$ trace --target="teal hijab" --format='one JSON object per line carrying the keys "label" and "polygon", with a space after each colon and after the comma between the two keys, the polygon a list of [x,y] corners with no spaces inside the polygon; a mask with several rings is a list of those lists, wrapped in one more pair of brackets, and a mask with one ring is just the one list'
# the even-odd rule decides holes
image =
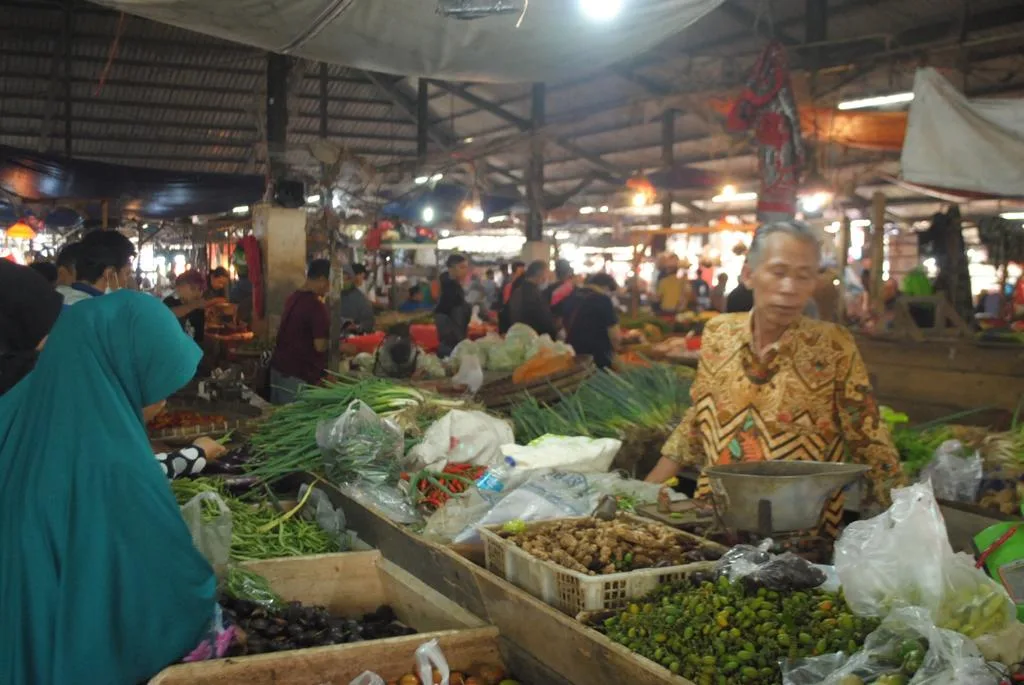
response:
{"label": "teal hijab", "polygon": [[184,333],[171,312],[154,297],[121,291],[84,301],[60,314],[34,370],[0,399],[0,683],[7,685],[134,685],[185,656],[199,643],[214,614],[216,581],[212,570],[195,548],[166,479],[153,456],[142,421],[141,409],[168,397],[192,378],[202,353]]}

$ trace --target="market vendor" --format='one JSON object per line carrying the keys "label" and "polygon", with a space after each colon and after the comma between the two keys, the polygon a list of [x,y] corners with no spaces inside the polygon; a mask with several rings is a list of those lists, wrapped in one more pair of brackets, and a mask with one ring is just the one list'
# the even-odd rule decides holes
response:
{"label": "market vendor", "polygon": [[168,306],[178,319],[184,331],[198,344],[202,344],[205,336],[206,320],[206,307],[222,304],[226,302],[225,298],[216,297],[209,299],[204,299],[203,295],[207,280],[197,271],[189,270],[178,276],[175,281],[175,294],[164,299],[164,304]]}
{"label": "market vendor", "polygon": [[[780,222],[763,225],[753,239],[742,278],[754,294],[752,312],[719,316],[709,321],[704,328],[699,366],[691,390],[692,406],[663,449],[661,459],[645,480],[660,483],[675,475],[681,466],[702,467],[741,461],[788,460],[840,462],[847,453],[851,459],[871,466],[866,501],[887,505],[890,487],[904,484],[898,456],[879,413],[865,367],[851,334],[839,325],[811,319],[801,315],[816,288],[821,248],[810,228],[800,222]],[[843,514],[842,498],[838,495],[825,509],[822,534],[835,536]],[[707,497],[710,491],[706,477],[700,476],[696,497]]]}
{"label": "market vendor", "polygon": [[62,685],[73,683],[143,683],[163,668],[182,659],[224,655],[231,631],[222,632],[215,600],[217,582],[212,568],[197,550],[163,472],[155,463],[144,425],[145,409],[171,395],[191,378],[202,353],[158,300],[137,292],[119,292],[82,301],[60,315],[32,373],[0,400],[0,555],[5,561],[0,589],[0,621],[13,628],[0,644],[0,682],[7,684]]}

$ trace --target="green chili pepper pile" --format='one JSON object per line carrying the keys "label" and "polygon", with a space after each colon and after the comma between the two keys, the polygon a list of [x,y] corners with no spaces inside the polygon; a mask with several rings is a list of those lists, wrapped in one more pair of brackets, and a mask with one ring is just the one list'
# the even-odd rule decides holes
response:
{"label": "green chili pepper pile", "polygon": [[[172,489],[180,505],[184,504],[201,492],[213,491],[220,495],[232,512],[232,541],[230,555],[233,561],[244,561],[331,553],[341,551],[337,541],[314,522],[307,521],[296,515],[286,518],[271,506],[265,503],[251,503],[229,496],[215,479],[199,478],[172,481]],[[214,516],[220,512],[210,508],[210,516]]]}
{"label": "green chili pepper pile", "polygon": [[855,616],[840,595],[820,591],[774,592],[763,588],[754,590],[723,578],[698,584],[687,582],[665,586],[617,615],[605,620],[601,629],[612,639],[700,685],[781,683],[779,659],[808,657],[839,651],[850,653],[860,648],[866,636],[878,626],[877,620]]}

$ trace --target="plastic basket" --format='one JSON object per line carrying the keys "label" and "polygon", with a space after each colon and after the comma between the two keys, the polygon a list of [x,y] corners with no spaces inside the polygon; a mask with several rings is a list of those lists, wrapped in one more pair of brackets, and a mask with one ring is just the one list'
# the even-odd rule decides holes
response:
{"label": "plastic basket", "polygon": [[[662,584],[676,582],[695,572],[711,570],[715,562],[706,561],[677,566],[645,569],[602,575],[591,576],[533,556],[499,535],[501,525],[478,527],[484,546],[486,569],[565,613],[575,617],[581,612],[619,609],[652,591]],[[640,517],[624,515],[625,520],[633,520],[664,527],[679,536],[691,539],[705,547],[724,553],[727,548],[704,539]],[[529,526],[548,524],[573,518],[539,521]]]}

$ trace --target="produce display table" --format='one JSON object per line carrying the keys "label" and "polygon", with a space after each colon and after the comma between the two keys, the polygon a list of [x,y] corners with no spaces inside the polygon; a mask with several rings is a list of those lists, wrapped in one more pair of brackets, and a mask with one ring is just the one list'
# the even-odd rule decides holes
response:
{"label": "produce display table", "polygon": [[625,684],[634,685],[693,685],[689,681],[645,659],[494,575],[445,546],[428,541],[336,491],[331,491],[332,500],[345,511],[349,525],[362,539],[380,550],[384,557],[415,574],[422,581],[452,601],[495,626],[509,647],[503,654],[508,668],[525,682],[561,685]]}

